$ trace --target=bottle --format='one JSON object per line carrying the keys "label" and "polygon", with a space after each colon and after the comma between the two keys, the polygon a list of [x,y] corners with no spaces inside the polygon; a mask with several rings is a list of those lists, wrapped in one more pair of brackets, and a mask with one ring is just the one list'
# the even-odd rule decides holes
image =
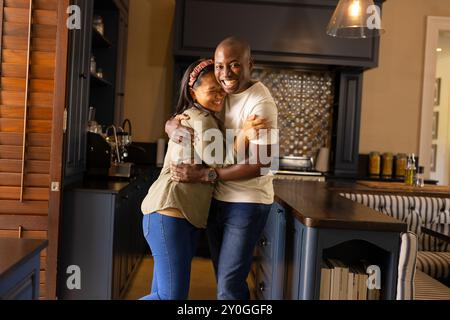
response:
{"label": "bottle", "polygon": [[416,171],[414,154],[413,154],[408,157],[407,166],[405,170],[405,184],[408,186],[414,186],[415,173]]}
{"label": "bottle", "polygon": [[423,166],[419,166],[419,167],[416,178],[415,185],[417,187],[423,188],[425,186],[424,177],[424,168]]}

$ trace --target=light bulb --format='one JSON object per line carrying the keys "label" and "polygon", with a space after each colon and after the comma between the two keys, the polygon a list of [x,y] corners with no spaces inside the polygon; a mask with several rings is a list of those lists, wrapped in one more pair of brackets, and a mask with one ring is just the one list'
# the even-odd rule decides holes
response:
{"label": "light bulb", "polygon": [[361,5],[359,0],[354,0],[350,6],[349,7],[349,15],[354,18],[356,18],[360,16],[361,12]]}

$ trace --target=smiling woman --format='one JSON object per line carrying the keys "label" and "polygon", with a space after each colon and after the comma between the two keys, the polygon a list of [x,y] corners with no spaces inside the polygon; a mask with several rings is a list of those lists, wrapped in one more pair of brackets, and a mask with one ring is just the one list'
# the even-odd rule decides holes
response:
{"label": "smiling woman", "polygon": [[[215,114],[223,109],[225,94],[221,87],[214,77],[214,62],[210,60],[199,60],[189,66],[185,73],[181,84],[180,95],[175,116],[185,115],[182,124],[193,129],[192,136],[187,138],[184,145],[170,141],[163,168],[160,176],[150,189],[142,204],[143,220],[143,231],[154,257],[154,273],[152,289],[150,294],[141,299],[148,300],[160,300],[187,299],[189,290],[191,269],[191,263],[194,256],[200,229],[206,227],[208,213],[214,189],[214,181],[215,167],[220,167],[223,163],[223,159],[207,158],[203,157],[204,151],[212,142],[205,139],[204,131],[213,129],[219,131],[219,121]],[[172,176],[170,169],[172,161],[179,163],[183,161],[192,162],[194,158],[201,159],[210,169],[209,181],[203,183],[189,184],[179,183],[176,176]],[[202,140],[190,144],[194,134]],[[201,131],[196,132],[198,127]]]}

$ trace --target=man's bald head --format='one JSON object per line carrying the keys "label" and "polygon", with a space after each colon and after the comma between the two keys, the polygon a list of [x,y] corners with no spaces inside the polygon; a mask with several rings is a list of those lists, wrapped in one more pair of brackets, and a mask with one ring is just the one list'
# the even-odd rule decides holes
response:
{"label": "man's bald head", "polygon": [[251,48],[247,41],[237,37],[229,37],[222,41],[217,47],[215,54],[215,70],[216,78],[228,94],[234,94],[243,92],[252,85],[250,78],[253,65],[251,57]]}
{"label": "man's bald head", "polygon": [[220,50],[227,49],[233,49],[239,51],[244,58],[250,59],[251,57],[251,48],[249,43],[245,40],[241,38],[234,36],[225,39],[217,46],[216,53]]}

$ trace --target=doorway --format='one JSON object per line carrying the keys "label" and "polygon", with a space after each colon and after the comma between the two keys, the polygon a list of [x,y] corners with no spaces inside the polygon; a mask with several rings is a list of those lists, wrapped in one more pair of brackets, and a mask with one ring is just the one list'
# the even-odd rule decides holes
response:
{"label": "doorway", "polygon": [[450,17],[434,17],[430,16],[427,20],[427,28],[425,54],[424,75],[422,102],[421,127],[420,138],[420,159],[425,159],[423,162],[425,169],[425,176],[430,179],[437,180],[439,185],[448,185],[450,181],[450,110]]}

